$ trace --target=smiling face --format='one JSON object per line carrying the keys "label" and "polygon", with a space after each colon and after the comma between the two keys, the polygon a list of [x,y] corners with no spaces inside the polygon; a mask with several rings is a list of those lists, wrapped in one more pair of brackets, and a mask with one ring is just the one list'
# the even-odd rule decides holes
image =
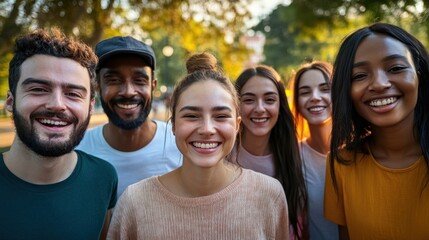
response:
{"label": "smiling face", "polygon": [[239,126],[240,119],[237,115],[232,95],[219,83],[213,80],[203,80],[192,84],[180,94],[175,110],[175,118],[173,122],[173,129],[176,139],[176,143],[184,158],[184,165],[189,164],[200,167],[213,167],[217,165],[231,152]]}
{"label": "smiling face", "polygon": [[411,54],[404,44],[390,37],[377,34],[373,34],[364,39],[358,48],[355,56],[352,74],[351,97],[355,108],[358,113],[375,127],[382,127],[393,126],[404,121],[408,121],[412,124],[414,116],[414,109],[417,103],[418,91],[418,80],[416,71]]}
{"label": "smiling face", "polygon": [[329,85],[326,81],[321,71],[312,69],[307,71],[302,74],[299,80],[298,89],[298,108],[299,112],[307,121],[309,125],[319,125],[324,123],[331,118],[331,113],[332,109],[331,104],[331,90]]}
{"label": "smiling face", "polygon": [[104,64],[99,73],[101,102],[104,111],[112,123],[122,129],[133,129],[137,128],[145,122],[151,110],[152,98],[152,94],[156,86],[156,80],[152,80],[151,69],[140,57],[132,55],[120,55],[112,57]]}
{"label": "smiling face", "polygon": [[242,119],[246,136],[252,135],[260,137],[263,136],[268,136],[278,120],[280,104],[278,91],[275,84],[269,78],[258,76],[253,76],[245,83],[240,92],[240,107]]}
{"label": "smiling face", "polygon": [[18,138],[29,148],[38,154],[44,156],[60,156],[73,150],[76,145],[80,142],[89,122],[90,111],[92,111],[94,102],[90,98],[90,78],[87,69],[83,67],[78,63],[72,60],[65,58],[60,58],[44,55],[34,55],[23,62],[21,66],[21,74],[18,82],[15,97],[9,91],[6,103],[8,110],[12,112]]}

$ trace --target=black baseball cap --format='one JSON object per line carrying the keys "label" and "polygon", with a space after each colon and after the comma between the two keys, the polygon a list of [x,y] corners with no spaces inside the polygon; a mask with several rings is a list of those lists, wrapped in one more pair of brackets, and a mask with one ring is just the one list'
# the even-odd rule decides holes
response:
{"label": "black baseball cap", "polygon": [[137,55],[143,58],[148,65],[152,68],[152,71],[155,71],[156,64],[156,60],[154,52],[152,48],[143,42],[129,36],[118,36],[110,38],[100,41],[95,48],[95,53],[98,57],[99,61],[97,65],[97,70],[99,70],[106,60],[110,57],[117,54],[132,54]]}

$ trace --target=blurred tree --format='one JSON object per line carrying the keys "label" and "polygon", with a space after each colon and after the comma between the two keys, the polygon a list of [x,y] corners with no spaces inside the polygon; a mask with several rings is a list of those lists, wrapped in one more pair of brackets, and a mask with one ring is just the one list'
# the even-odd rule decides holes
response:
{"label": "blurred tree", "polygon": [[[175,50],[169,60],[168,69],[176,81],[183,72],[183,63],[188,54],[197,51],[209,50],[217,54],[223,64],[232,72],[241,70],[243,60],[247,58],[247,50],[233,41],[244,29],[244,22],[252,17],[246,6],[252,0],[233,0],[229,1],[215,0],[127,0],[120,1],[110,0],[91,0],[87,1],[79,0],[0,0],[0,56],[4,56],[12,51],[13,41],[19,34],[38,27],[60,26],[67,35],[73,34],[91,46],[93,46],[102,39],[116,35],[131,35],[144,41],[153,46],[157,54],[159,70],[163,71],[161,62],[165,58],[160,52],[163,46],[164,39],[168,37],[170,43]],[[0,85],[4,85],[7,80],[0,75]],[[159,74],[161,84],[163,74]],[[5,61],[0,58],[0,64]]]}
{"label": "blurred tree", "polygon": [[351,1],[335,0],[328,1],[324,0],[293,0],[288,6],[281,5],[254,27],[254,30],[263,32],[266,36],[266,44],[264,48],[265,63],[275,67],[287,81],[297,67],[304,62],[316,59],[333,62],[339,45],[344,37],[351,32],[370,23],[381,21],[392,23],[405,28],[419,38],[423,43],[427,43],[428,35],[426,31],[421,31],[422,28],[429,29],[429,24],[426,23],[428,10],[425,10],[429,0],[408,0],[396,1],[382,0],[378,1],[368,0]]}

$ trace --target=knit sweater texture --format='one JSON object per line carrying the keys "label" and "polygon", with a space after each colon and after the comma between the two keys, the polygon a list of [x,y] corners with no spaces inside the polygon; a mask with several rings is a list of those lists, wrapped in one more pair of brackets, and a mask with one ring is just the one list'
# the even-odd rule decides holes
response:
{"label": "knit sweater texture", "polygon": [[213,240],[232,239],[236,240],[261,239],[289,239],[289,229],[287,204],[284,192],[280,183],[275,179],[251,170],[243,169],[239,177],[231,184],[219,192],[206,196],[193,198],[177,196],[164,187],[156,176],[129,186],[119,200],[114,212],[109,230],[108,239],[160,239]]}

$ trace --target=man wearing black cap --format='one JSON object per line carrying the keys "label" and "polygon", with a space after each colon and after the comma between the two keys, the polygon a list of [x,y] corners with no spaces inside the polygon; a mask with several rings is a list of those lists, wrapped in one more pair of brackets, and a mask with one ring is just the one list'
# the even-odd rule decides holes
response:
{"label": "man wearing black cap", "polygon": [[181,155],[176,146],[170,125],[163,122],[149,119],[153,95],[157,82],[154,75],[156,64],[155,55],[151,47],[131,37],[118,36],[101,41],[96,45],[95,52],[99,59],[96,72],[100,98],[103,109],[109,119],[108,123],[101,125],[86,132],[83,140],[77,148],[98,157],[106,160],[116,167],[119,179],[118,195],[122,194],[127,186],[154,175],[161,175],[174,169],[181,165]]}

